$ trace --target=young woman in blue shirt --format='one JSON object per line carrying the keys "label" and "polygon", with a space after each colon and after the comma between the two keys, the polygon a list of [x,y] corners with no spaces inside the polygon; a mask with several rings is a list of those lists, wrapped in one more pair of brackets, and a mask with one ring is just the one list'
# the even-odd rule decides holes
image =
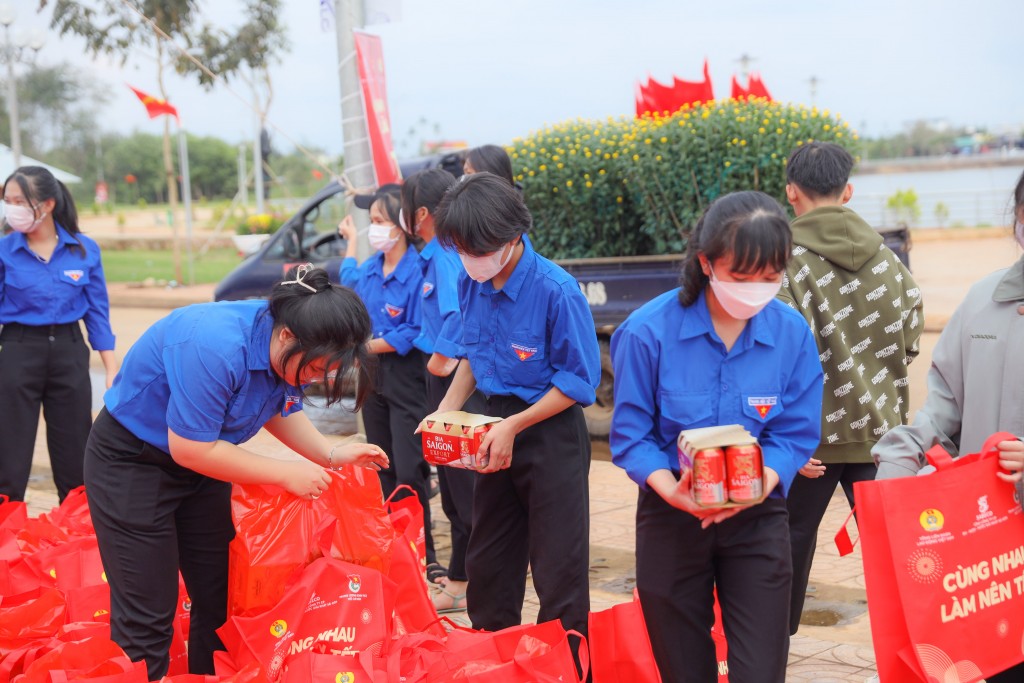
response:
{"label": "young woman in blue shirt", "polygon": [[424,361],[422,352],[413,345],[420,332],[420,312],[423,275],[418,252],[412,245],[412,239],[401,226],[401,204],[398,186],[385,187],[374,194],[370,207],[369,243],[378,252],[359,265],[356,259],[356,230],[351,214],[342,221],[339,230],[347,240],[346,256],[340,268],[340,281],[360,295],[368,310],[374,331],[367,349],[379,359],[373,389],[363,405],[362,414],[367,440],[381,446],[391,457],[391,466],[379,472],[384,495],[388,496],[402,483],[413,488],[423,507],[427,565],[437,564],[431,529],[429,494],[430,467],[423,458],[420,438],[414,433],[425,411]]}
{"label": "young woman in blue shirt", "polygon": [[[711,682],[718,680],[715,651],[710,632],[713,621],[713,588],[717,587],[729,649],[729,677],[748,683],[784,682],[789,643],[788,616],[792,571],[785,495],[797,471],[819,445],[822,373],[814,340],[803,318],[776,300],[792,245],[787,217],[775,200],[760,192],[738,192],[721,197],[710,206],[690,236],[679,289],[665,293],[634,312],[614,334],[611,346],[617,381],[610,443],[614,463],[625,469],[640,488],[637,515],[637,586],[662,681]],[[691,472],[680,473],[676,443],[680,430],[728,424],[740,424],[758,439],[763,455],[766,498],[758,504],[731,508],[702,508],[690,494]]]}
{"label": "young woman in blue shirt", "polygon": [[99,353],[106,372],[106,387],[110,387],[117,370],[104,274],[98,244],[80,232],[76,208],[68,189],[45,168],[25,165],[8,177],[3,186],[3,221],[12,232],[0,240],[0,387],[0,433],[5,441],[0,459],[0,494],[23,501],[32,464],[40,409],[42,405],[53,477],[61,500],[74,488],[81,485],[83,455],[92,421],[92,394],[89,370],[89,350],[83,339],[79,322],[84,320],[89,345]]}
{"label": "young woman in blue shirt", "polygon": [[[128,352],[90,436],[86,453],[85,476],[90,508],[111,593],[111,636],[133,660],[145,660],[151,681],[166,674],[178,591],[179,568],[192,602],[189,646],[190,673],[213,674],[213,651],[223,648],[215,632],[226,620],[229,542],[234,536],[230,507],[231,482],[279,485],[302,499],[316,499],[332,482],[327,470],[346,464],[386,468],[388,460],[380,447],[366,444],[331,445],[302,412],[303,386],[323,381],[329,403],[340,401],[345,383],[337,379],[356,373],[361,379],[357,404],[368,390],[366,341],[372,331],[366,310],[353,291],[330,283],[325,271],[306,265],[294,270],[273,289],[269,300],[201,304],[180,308],[152,326]],[[263,428],[303,458],[284,460],[268,458],[239,447]]]}
{"label": "young woman in blue shirt", "polygon": [[467,554],[469,616],[475,628],[494,630],[520,624],[528,565],[540,601],[539,622],[559,618],[566,627],[585,633],[589,608],[589,528],[588,479],[591,447],[581,407],[593,402],[600,373],[599,351],[590,310],[575,280],[562,269],[536,253],[524,238],[531,225],[532,217],[516,191],[505,181],[489,173],[476,173],[462,180],[448,192],[435,213],[437,240],[456,250],[468,276],[460,280],[460,304],[463,314],[462,344],[466,353],[438,410],[459,410],[476,388],[485,396],[485,414],[505,418],[486,434],[477,456],[480,475],[475,489],[472,528]]}

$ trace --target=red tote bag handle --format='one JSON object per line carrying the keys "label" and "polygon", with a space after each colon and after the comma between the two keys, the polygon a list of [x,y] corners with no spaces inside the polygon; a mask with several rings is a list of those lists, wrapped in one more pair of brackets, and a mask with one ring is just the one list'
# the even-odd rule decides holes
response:
{"label": "red tote bag handle", "polygon": [[[939,471],[946,469],[954,465],[956,461],[940,446],[936,445],[927,451],[925,455],[928,462],[932,465]],[[989,437],[983,444],[977,459],[980,460],[997,454],[997,446],[1001,441],[1017,440],[1016,436],[1008,432],[997,432]]]}

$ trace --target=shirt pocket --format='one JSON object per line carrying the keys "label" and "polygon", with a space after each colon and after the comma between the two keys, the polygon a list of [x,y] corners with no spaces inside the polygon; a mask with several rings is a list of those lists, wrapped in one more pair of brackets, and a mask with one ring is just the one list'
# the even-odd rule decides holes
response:
{"label": "shirt pocket", "polygon": [[663,391],[658,394],[659,407],[662,430],[666,435],[676,437],[681,430],[708,426],[712,426],[711,420],[713,416],[715,399],[710,392],[673,392]]}
{"label": "shirt pocket", "polygon": [[764,425],[782,413],[784,408],[778,391],[772,390],[745,393],[741,394],[741,410],[744,416],[750,420],[754,425]]}
{"label": "shirt pocket", "polygon": [[543,382],[543,375],[547,365],[545,343],[537,336],[524,333],[511,334],[497,350],[499,358],[499,367],[503,368],[511,382],[523,386],[531,386]]}
{"label": "shirt pocket", "polygon": [[75,288],[83,287],[89,283],[89,273],[87,269],[83,268],[63,268],[58,271],[57,276],[58,281],[63,284]]}

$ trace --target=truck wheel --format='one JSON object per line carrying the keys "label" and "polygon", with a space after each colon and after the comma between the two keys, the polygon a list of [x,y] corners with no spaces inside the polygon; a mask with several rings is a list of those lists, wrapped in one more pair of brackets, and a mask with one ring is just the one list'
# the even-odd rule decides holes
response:
{"label": "truck wheel", "polygon": [[583,409],[589,433],[593,437],[605,438],[609,435],[614,404],[613,394],[614,382],[614,373],[610,353],[610,343],[607,337],[600,337],[599,342],[601,361],[601,372],[600,383],[596,390],[596,401],[590,406]]}

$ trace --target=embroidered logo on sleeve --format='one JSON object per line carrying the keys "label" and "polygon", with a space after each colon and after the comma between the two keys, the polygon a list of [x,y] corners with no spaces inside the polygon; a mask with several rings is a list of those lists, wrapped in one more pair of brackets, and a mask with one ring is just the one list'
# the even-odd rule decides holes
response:
{"label": "embroidered logo on sleeve", "polygon": [[777,403],[777,397],[772,396],[770,397],[748,397],[747,401],[748,405],[753,406],[761,418],[763,420]]}
{"label": "embroidered logo on sleeve", "polygon": [[530,347],[514,343],[510,345],[520,361],[525,361],[527,360],[537,353],[538,349],[535,347]]}
{"label": "embroidered logo on sleeve", "polygon": [[84,270],[67,270],[63,271],[63,275],[76,282],[80,280],[84,274]]}
{"label": "embroidered logo on sleeve", "polygon": [[422,297],[427,297],[434,289],[434,284],[429,282],[424,282],[422,286]]}
{"label": "embroidered logo on sleeve", "polygon": [[399,316],[404,312],[405,308],[395,306],[391,304],[385,304],[385,310],[390,317],[395,318]]}
{"label": "embroidered logo on sleeve", "polygon": [[301,397],[296,395],[286,394],[285,396],[282,414],[283,416],[287,416],[296,410],[301,404]]}

